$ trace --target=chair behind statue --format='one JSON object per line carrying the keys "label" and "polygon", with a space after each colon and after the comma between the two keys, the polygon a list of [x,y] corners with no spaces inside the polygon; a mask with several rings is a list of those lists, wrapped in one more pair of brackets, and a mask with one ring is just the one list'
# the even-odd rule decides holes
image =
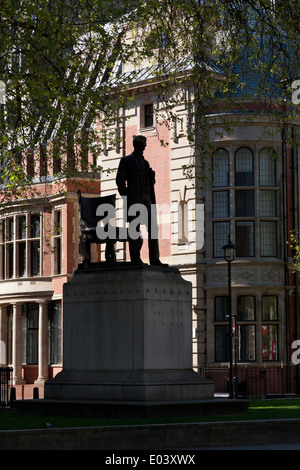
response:
{"label": "chair behind statue", "polygon": [[[116,261],[116,258],[114,246],[118,238],[108,238],[102,239],[98,237],[96,229],[99,222],[109,215],[108,211],[104,211],[103,215],[97,215],[97,210],[101,204],[108,204],[115,208],[116,195],[115,194],[99,197],[100,196],[86,198],[81,195],[81,191],[78,189],[77,193],[80,211],[80,228],[81,232],[80,241],[80,253],[83,257],[83,263],[90,263],[91,259],[91,243],[101,244],[106,243],[105,258],[107,262],[112,263]],[[108,231],[109,227],[109,223],[105,225],[104,230]]]}

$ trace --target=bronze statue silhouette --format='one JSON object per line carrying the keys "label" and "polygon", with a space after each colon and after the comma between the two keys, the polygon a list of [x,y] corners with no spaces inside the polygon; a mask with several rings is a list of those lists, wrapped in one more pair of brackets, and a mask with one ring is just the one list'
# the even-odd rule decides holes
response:
{"label": "bronze statue silhouette", "polygon": [[[146,225],[148,233],[148,237],[149,259],[150,265],[161,266],[169,266],[160,261],[159,253],[158,227],[155,206],[156,202],[154,189],[155,179],[155,173],[150,166],[148,161],[145,159],[143,154],[147,144],[147,139],[143,136],[135,136],[133,140],[134,151],[130,154],[121,158],[116,178],[116,182],[120,196],[126,197],[127,207],[127,222],[133,222],[136,218],[136,214],[132,214],[131,210],[138,205],[142,205],[145,211],[141,211],[146,215],[142,221],[142,224]],[[140,222],[136,227],[137,235],[134,237],[130,236],[130,228],[128,239],[130,256],[132,264],[137,265],[143,265],[140,255],[143,242],[140,231]]]}

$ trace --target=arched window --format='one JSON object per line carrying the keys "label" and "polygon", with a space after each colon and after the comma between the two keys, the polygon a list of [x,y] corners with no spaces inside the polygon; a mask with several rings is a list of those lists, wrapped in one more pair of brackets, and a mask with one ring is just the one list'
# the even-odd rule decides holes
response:
{"label": "arched window", "polygon": [[228,152],[224,149],[219,149],[215,151],[213,159],[213,187],[224,187],[229,186],[229,159]]}
{"label": "arched window", "polygon": [[251,149],[244,147],[237,149],[235,156],[235,186],[254,186],[253,158]]}

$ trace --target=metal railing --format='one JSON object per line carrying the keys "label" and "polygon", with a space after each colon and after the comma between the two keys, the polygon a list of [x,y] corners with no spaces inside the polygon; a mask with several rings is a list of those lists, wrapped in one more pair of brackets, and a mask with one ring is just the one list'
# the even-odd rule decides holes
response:
{"label": "metal railing", "polygon": [[[233,372],[235,392],[236,398],[264,398],[274,396],[282,396],[291,393],[296,393],[293,386],[295,369],[284,367],[241,367],[236,367]],[[204,378],[211,379],[214,383],[214,389],[215,395],[228,395],[229,389],[229,368],[223,367],[202,367],[199,371]]]}
{"label": "metal railing", "polygon": [[10,405],[11,399],[11,380],[12,370],[14,369],[7,367],[0,367],[0,405],[2,408]]}

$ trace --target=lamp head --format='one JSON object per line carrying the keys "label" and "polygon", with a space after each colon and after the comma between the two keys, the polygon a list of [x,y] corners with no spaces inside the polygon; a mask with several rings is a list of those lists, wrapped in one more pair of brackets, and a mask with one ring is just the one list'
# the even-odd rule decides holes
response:
{"label": "lamp head", "polygon": [[231,241],[230,239],[230,235],[228,236],[228,240],[226,243],[222,248],[224,251],[224,259],[228,262],[230,262],[234,260],[235,258],[236,247],[235,246]]}

